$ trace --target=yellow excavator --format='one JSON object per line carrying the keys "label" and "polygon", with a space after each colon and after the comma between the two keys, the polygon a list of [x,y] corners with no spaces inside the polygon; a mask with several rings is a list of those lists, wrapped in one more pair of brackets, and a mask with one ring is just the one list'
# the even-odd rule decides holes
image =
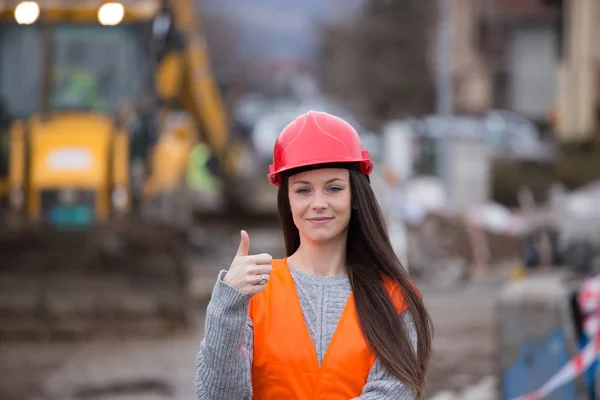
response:
{"label": "yellow excavator", "polygon": [[22,336],[30,332],[76,334],[120,329],[148,332],[154,329],[172,329],[186,324],[190,307],[187,288],[188,276],[185,264],[185,235],[192,220],[193,207],[185,177],[190,153],[199,143],[209,147],[218,162],[217,175],[225,179],[236,174],[228,117],[214,76],[196,8],[192,0],[67,0],[5,1],[0,2],[0,335]]}

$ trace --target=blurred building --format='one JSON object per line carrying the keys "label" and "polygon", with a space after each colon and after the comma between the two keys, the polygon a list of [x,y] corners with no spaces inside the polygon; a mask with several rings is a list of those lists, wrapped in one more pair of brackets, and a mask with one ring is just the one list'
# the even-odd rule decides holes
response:
{"label": "blurred building", "polygon": [[454,111],[459,112],[480,113],[491,107],[515,111],[539,124],[552,123],[561,140],[585,140],[597,135],[599,85],[598,80],[600,49],[600,6],[596,0],[453,0],[452,5],[452,68],[454,87]]}
{"label": "blurred building", "polygon": [[452,30],[452,69],[454,93],[453,106],[456,113],[473,113],[478,114],[486,112],[492,105],[493,93],[491,72],[485,62],[484,55],[481,51],[481,45],[479,31],[479,8],[480,0],[453,0],[450,14]]}
{"label": "blurred building", "polygon": [[544,120],[554,100],[556,88],[557,51],[555,22],[558,14],[554,8],[545,4],[540,0],[453,0],[451,16],[452,32],[452,68],[454,88],[454,112],[481,113],[491,108],[506,108],[520,113],[534,120]]}
{"label": "blurred building", "polygon": [[480,30],[482,41],[481,49],[484,53],[491,72],[495,107],[511,109],[537,122],[544,122],[555,101],[557,86],[557,73],[558,53],[556,25],[559,14],[556,9],[540,0],[488,0],[480,12]]}

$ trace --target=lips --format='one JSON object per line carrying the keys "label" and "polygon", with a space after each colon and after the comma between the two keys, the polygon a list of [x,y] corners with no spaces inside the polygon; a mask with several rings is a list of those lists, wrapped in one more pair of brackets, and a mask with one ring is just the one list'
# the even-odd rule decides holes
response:
{"label": "lips", "polygon": [[328,222],[332,220],[334,218],[332,217],[318,217],[314,218],[307,219],[309,220],[308,221],[315,224],[323,224]]}

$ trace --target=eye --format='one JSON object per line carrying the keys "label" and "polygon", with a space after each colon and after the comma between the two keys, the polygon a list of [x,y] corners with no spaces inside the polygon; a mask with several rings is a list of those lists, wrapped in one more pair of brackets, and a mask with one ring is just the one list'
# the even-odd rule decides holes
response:
{"label": "eye", "polygon": [[297,190],[296,189],[296,193],[301,194],[306,194],[310,191],[309,190],[308,188],[301,188]]}
{"label": "eye", "polygon": [[343,188],[337,186],[333,186],[329,188],[328,187],[328,191],[333,192],[333,193],[338,192],[343,190]]}

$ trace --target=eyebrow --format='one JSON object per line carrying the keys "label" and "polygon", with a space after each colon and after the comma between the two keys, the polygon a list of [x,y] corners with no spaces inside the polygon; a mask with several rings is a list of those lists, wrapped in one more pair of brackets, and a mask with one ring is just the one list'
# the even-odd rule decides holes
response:
{"label": "eyebrow", "polygon": [[[331,183],[338,180],[344,182],[345,180],[341,178],[336,177],[336,178],[329,179],[329,180],[325,182],[326,184]],[[292,185],[297,184],[310,184],[310,182],[301,180],[300,181],[296,181],[292,183]]]}

